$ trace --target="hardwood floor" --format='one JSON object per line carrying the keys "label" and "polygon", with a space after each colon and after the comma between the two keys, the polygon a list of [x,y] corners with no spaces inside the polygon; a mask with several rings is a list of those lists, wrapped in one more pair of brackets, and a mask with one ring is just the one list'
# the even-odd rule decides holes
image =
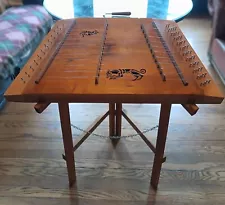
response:
{"label": "hardwood floor", "polygon": [[[158,190],[156,194],[149,186],[153,155],[149,149],[139,137],[125,139],[121,139],[117,146],[113,146],[109,139],[104,139],[91,136],[75,153],[77,180],[76,188],[69,189],[68,185],[66,165],[61,156],[63,148],[58,110],[57,104],[53,104],[41,115],[36,113],[33,109],[33,104],[8,103],[6,107],[0,114],[0,205],[7,205],[38,205],[42,204],[51,205],[70,205],[74,204],[109,205],[115,204],[122,205],[152,205],[170,205],[174,204],[191,205],[224,205],[225,194],[225,103],[218,105],[201,105],[198,113],[192,117],[185,111],[181,105],[172,106],[171,118],[166,149],[167,160],[163,166]],[[210,21],[206,19],[187,19],[179,23],[182,29],[211,73],[218,79],[209,64],[206,53],[210,35]],[[107,110],[108,104],[71,104],[71,123],[78,126],[85,128],[100,114]],[[135,120],[141,129],[154,126],[158,123],[159,105],[125,105],[124,108],[131,118]],[[108,120],[101,124],[95,133],[108,134]],[[122,135],[134,133],[128,124],[123,121]],[[156,141],[156,129],[147,136]],[[73,137],[75,138],[79,135],[79,131],[73,129]],[[218,80],[218,84],[223,89],[222,84]]]}

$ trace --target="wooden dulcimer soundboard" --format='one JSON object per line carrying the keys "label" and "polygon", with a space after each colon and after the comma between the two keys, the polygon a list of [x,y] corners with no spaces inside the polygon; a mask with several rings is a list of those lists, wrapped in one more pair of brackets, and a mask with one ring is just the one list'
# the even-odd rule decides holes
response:
{"label": "wooden dulcimer soundboard", "polygon": [[202,103],[221,103],[223,99],[222,95],[201,61],[176,23],[172,21],[152,19],[105,19],[107,18],[91,19],[86,18],[84,19],[76,19],[62,20],[57,22],[25,66],[21,72],[6,92],[5,96],[9,101],[24,102],[100,102],[143,103],[159,103],[166,102],[183,104]]}

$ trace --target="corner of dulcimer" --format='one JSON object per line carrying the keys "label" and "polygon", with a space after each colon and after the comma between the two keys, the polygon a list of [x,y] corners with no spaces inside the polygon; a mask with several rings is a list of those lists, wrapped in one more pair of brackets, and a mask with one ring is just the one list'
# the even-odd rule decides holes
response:
{"label": "corner of dulcimer", "polygon": [[41,114],[51,103],[38,103],[34,105],[34,108],[37,113]]}
{"label": "corner of dulcimer", "polygon": [[181,104],[186,111],[192,116],[196,114],[198,112],[199,108],[196,104]]}

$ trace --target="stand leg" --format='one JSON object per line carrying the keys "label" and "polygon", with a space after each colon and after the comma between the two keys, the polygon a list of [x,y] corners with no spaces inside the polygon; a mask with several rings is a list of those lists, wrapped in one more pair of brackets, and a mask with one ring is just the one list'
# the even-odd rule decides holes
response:
{"label": "stand leg", "polygon": [[63,140],[64,146],[65,156],[67,167],[69,181],[69,185],[72,186],[76,179],[75,170],[74,153],[73,148],[73,144],[71,128],[70,123],[69,107],[68,103],[59,103],[59,110],[61,125]]}
{"label": "stand leg", "polygon": [[117,136],[121,136],[121,130],[122,116],[122,104],[120,103],[116,103],[116,134]]}
{"label": "stand leg", "polygon": [[153,188],[157,189],[160,175],[160,173],[163,161],[164,153],[165,146],[168,128],[170,115],[171,105],[172,104],[162,104],[161,107],[159,123],[158,136],[157,134],[156,150],[154,159],[153,170],[152,168],[151,184],[153,187]]}
{"label": "stand leg", "polygon": [[110,136],[114,136],[115,134],[115,103],[109,103],[109,134]]}

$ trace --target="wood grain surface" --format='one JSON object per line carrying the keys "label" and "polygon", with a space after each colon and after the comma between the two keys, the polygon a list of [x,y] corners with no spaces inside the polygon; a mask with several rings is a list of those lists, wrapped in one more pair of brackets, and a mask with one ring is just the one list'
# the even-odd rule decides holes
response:
{"label": "wood grain surface", "polygon": [[[134,138],[122,139],[114,146],[108,138],[104,139],[90,136],[84,144],[78,148],[75,154],[77,181],[76,186],[69,190],[68,186],[66,164],[61,157],[63,146],[58,109],[57,104],[51,104],[41,115],[36,113],[33,108],[34,104],[8,103],[5,109],[0,114],[0,204],[7,205],[15,204],[20,205],[38,205],[42,204],[51,205],[69,205],[73,204],[86,205],[144,205],[148,204],[161,205],[224,205],[225,175],[225,118],[225,102],[220,105],[199,105],[199,112],[192,118],[181,105],[172,105],[166,149],[167,162],[163,164],[158,190],[156,194],[149,186],[153,160],[153,156],[148,147],[139,137]],[[204,19],[186,19],[178,24],[203,62],[219,87],[224,91],[222,85],[214,71],[209,65],[206,54],[211,31],[210,20]],[[123,109],[137,125],[142,130],[157,124],[160,110],[160,105],[154,104],[150,105],[124,105]],[[71,123],[86,129],[94,119],[108,110],[108,104],[70,104],[71,114]],[[108,135],[109,121],[104,121],[94,133]],[[123,119],[122,135],[132,134],[136,132]],[[157,129],[146,136],[155,143]],[[72,128],[74,141],[81,133]]]}
{"label": "wood grain surface", "polygon": [[[89,19],[87,18],[82,19],[77,18],[74,25],[73,20],[62,20],[56,23],[54,27],[47,36],[36,52],[16,79],[12,84],[6,93],[6,97],[9,101],[32,102],[57,102],[61,101],[70,102],[99,102],[103,103],[107,102],[116,103],[163,103],[163,102],[191,104],[196,103],[222,103],[223,96],[212,79],[201,61],[176,23],[171,21],[152,19],[115,18],[107,19],[108,27],[106,35],[104,28],[106,19],[102,18]],[[84,36],[80,33],[87,31],[91,32],[96,30],[97,34]],[[158,68],[160,67],[166,77],[166,81],[162,80]],[[179,76],[183,76],[188,83],[188,86],[184,86]],[[96,71],[100,69],[97,85],[95,83]],[[155,64],[157,58],[160,64]],[[152,27],[154,22],[157,27]],[[151,44],[146,44],[146,38],[149,43]],[[35,72],[31,70],[35,67]],[[144,34],[141,28],[144,28]]]}

